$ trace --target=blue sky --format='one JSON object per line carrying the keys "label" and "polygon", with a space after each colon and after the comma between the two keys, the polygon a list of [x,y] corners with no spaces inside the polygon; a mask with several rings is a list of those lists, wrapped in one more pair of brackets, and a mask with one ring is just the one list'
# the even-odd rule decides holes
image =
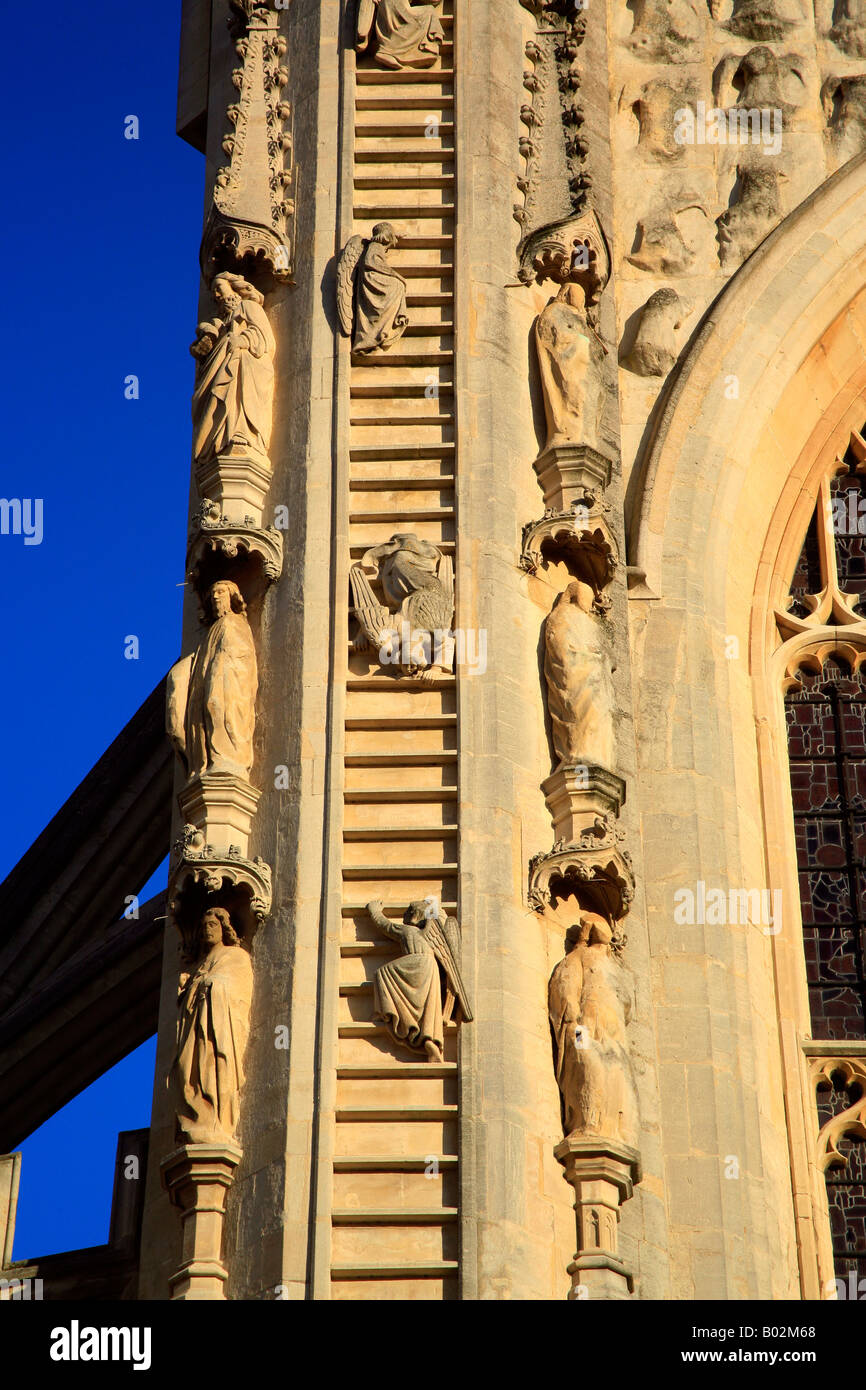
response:
{"label": "blue sky", "polygon": [[[179,654],[190,458],[190,401],[194,363],[188,352],[196,322],[204,160],[174,134],[181,0],[139,6],[93,0],[86,6],[52,6],[48,31],[60,78],[46,99],[45,47],[21,45],[7,68],[6,135],[4,146],[5,324],[2,361],[6,421],[0,485],[3,498],[43,499],[43,543],[25,547],[22,536],[0,535],[5,680],[0,684],[4,793],[0,815],[0,880],[11,869]],[[24,1143],[16,1258],[101,1242],[106,1238],[116,1131],[148,1124],[154,1053],[152,1041],[126,1059]],[[124,638],[139,636],[140,660],[124,659]],[[140,139],[124,139],[126,116],[139,117]],[[139,377],[139,400],[124,399],[124,380]],[[51,1205],[51,1192],[76,1194],[70,1208]],[[62,1165],[64,1182],[45,1181]]]}

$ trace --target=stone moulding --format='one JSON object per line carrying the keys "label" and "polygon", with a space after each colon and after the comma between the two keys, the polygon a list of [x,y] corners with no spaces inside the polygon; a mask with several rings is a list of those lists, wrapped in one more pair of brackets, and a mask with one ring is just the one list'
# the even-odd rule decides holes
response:
{"label": "stone moulding", "polygon": [[212,570],[214,560],[221,556],[227,560],[248,559],[257,561],[263,585],[277,581],[282,573],[284,545],[283,533],[275,527],[264,529],[256,525],[254,517],[248,516],[241,522],[227,518],[217,503],[206,497],[192,519],[187,554],[187,572],[194,587],[200,592],[207,590],[214,581]]}
{"label": "stone moulding", "polygon": [[272,7],[232,0],[230,24],[241,66],[232,71],[232,81],[239,92],[237,100],[226,109],[231,128],[222,143],[231,163],[218,171],[201,248],[201,266],[207,280],[220,269],[235,269],[256,279],[263,290],[292,280],[294,260],[295,168],[292,158],[291,107],[281,94],[288,81],[288,69],[281,63],[287,48],[286,40],[279,32],[279,15]]}
{"label": "stone moulding", "polygon": [[586,847],[600,846],[602,841],[617,844],[624,833],[615,824],[626,798],[626,784],[622,778],[602,767],[589,766],[559,767],[542,784],[547,807],[552,819],[557,844],[576,844]]}
{"label": "stone moulding", "polygon": [[223,1300],[227,1271],[221,1257],[225,1199],[243,1155],[240,1148],[230,1143],[186,1144],[164,1157],[160,1165],[162,1183],[172,1204],[182,1211],[182,1262],[169,1279],[172,1300],[202,1301]]}
{"label": "stone moulding", "polygon": [[574,894],[610,920],[618,920],[625,916],[634,897],[634,876],[630,854],[619,847],[619,838],[624,832],[611,830],[600,836],[585,831],[577,844],[556,843],[551,851],[538,853],[529,863],[528,903],[533,910],[540,913],[553,904],[554,900]]}
{"label": "stone moulding", "polygon": [[834,1056],[818,1055],[810,1058],[810,1073],[815,1090],[833,1086],[833,1075],[841,1075],[845,1088],[857,1087],[860,1093],[854,1103],[840,1111],[823,1125],[817,1138],[817,1160],[821,1171],[825,1172],[832,1168],[848,1168],[848,1159],[838,1146],[845,1137],[866,1140],[866,1057]]}
{"label": "stone moulding", "polygon": [[526,44],[525,53],[533,67],[524,73],[524,84],[532,99],[521,107],[520,117],[528,132],[519,141],[519,152],[526,165],[517,185],[523,195],[523,204],[515,204],[514,215],[523,231],[518,251],[521,263],[520,279],[529,284],[538,271],[535,260],[544,256],[537,242],[582,211],[591,182],[586,165],[588,149],[580,128],[584,125],[584,113],[579,99],[580,75],[576,59],[585,34],[586,17],[565,0],[550,4],[520,1],[536,17],[536,39]]}
{"label": "stone moulding", "polygon": [[561,512],[549,508],[542,518],[524,526],[519,566],[528,573],[536,572],[545,558],[564,560],[572,571],[592,587],[595,593],[595,609],[600,612],[606,611],[610,604],[603,592],[614,577],[618,560],[615,540],[596,502],[586,525],[573,510]]}
{"label": "stone moulding", "polygon": [[232,445],[229,449],[198,462],[195,469],[196,482],[200,496],[208,502],[209,509],[217,509],[236,525],[239,513],[243,512],[242,527],[261,528],[262,513],[265,497],[271,485],[273,469],[269,458],[248,446]]}
{"label": "stone moulding", "polygon": [[204,836],[205,843],[235,846],[241,855],[246,856],[253,818],[262,793],[240,776],[224,771],[208,771],[195,777],[179,792],[178,803],[186,825],[192,826]]}
{"label": "stone moulding", "polygon": [[634,1274],[618,1254],[618,1229],[621,1205],[631,1197],[642,1176],[640,1155],[634,1148],[603,1137],[580,1138],[570,1135],[555,1146],[554,1155],[565,1169],[564,1176],[574,1190],[578,1248],[568,1271],[572,1279],[570,1301],[593,1295],[607,1299],[625,1298],[634,1291]]}
{"label": "stone moulding", "polygon": [[208,844],[202,830],[188,824],[173,847],[170,861],[168,891],[169,910],[186,944],[193,927],[205,906],[226,906],[237,921],[246,940],[269,915],[272,903],[272,876],[270,867],[261,856],[251,860],[244,858],[236,845],[216,848]]}

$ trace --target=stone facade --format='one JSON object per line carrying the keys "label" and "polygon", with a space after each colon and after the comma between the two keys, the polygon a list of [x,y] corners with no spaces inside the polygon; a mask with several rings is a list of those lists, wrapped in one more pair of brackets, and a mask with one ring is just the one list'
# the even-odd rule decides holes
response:
{"label": "stone facade", "polygon": [[[168,677],[168,729],[178,754],[157,1062],[138,1273],[138,1298],[375,1300],[822,1299],[847,1267],[866,1272],[866,1249],[832,1238],[824,1174],[856,1170],[866,1036],[814,1036],[808,955],[782,697],[838,657],[854,673],[866,658],[866,619],[836,576],[833,528],[820,533],[821,579],[799,617],[790,597],[805,533],[829,512],[833,479],[866,463],[866,198],[865,33],[856,14],[780,1],[579,6],[564,0],[346,0],[339,4],[185,0],[178,130],[206,155],[187,593],[181,658]],[[855,1096],[851,1107],[819,1118],[815,1090]],[[707,890],[746,906],[732,915],[705,911]]]}

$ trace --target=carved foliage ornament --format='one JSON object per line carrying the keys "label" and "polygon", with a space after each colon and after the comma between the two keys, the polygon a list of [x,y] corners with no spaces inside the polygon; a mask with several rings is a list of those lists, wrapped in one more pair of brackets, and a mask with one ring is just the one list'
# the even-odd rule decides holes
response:
{"label": "carved foliage ornament", "polygon": [[239,95],[226,111],[230,128],[222,143],[231,163],[217,171],[212,204],[201,248],[202,268],[207,277],[224,268],[240,269],[260,280],[263,288],[291,281],[294,258],[295,171],[292,158],[291,105],[282,96],[290,75],[283,61],[288,45],[279,31],[279,15],[272,7],[243,0],[232,0],[231,28],[241,65],[232,72],[232,81]]}
{"label": "carved foliage ornament", "polygon": [[[518,251],[521,263],[521,279],[531,280],[536,273],[534,238],[553,232],[583,210],[591,181],[586,163],[587,147],[582,131],[584,112],[579,99],[580,77],[577,59],[585,31],[585,18],[572,3],[533,4],[520,0],[536,17],[538,28],[535,40],[526,45],[526,55],[533,67],[524,73],[524,84],[532,99],[521,107],[521,120],[528,130],[518,143],[526,167],[517,184],[524,197],[523,205],[515,205],[514,214],[523,231]],[[549,271],[537,278],[552,278]]]}
{"label": "carved foliage ornament", "polygon": [[853,1092],[852,1103],[833,1116],[820,1130],[817,1145],[819,1167],[825,1172],[834,1167],[847,1167],[847,1158],[838,1145],[847,1137],[866,1140],[866,1058],[852,1057],[812,1058],[810,1067],[812,1080],[817,1089],[832,1088],[840,1078],[845,1090]]}

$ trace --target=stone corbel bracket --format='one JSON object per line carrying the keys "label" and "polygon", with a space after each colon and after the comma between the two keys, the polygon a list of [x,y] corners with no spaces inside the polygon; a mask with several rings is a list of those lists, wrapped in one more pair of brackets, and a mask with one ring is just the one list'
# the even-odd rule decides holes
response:
{"label": "stone corbel bracket", "polygon": [[578,1248],[573,1261],[567,1268],[573,1282],[569,1301],[586,1297],[586,1287],[607,1300],[626,1297],[634,1292],[634,1275],[618,1253],[618,1229],[621,1205],[632,1197],[634,1188],[641,1180],[642,1174],[640,1153],[628,1146],[602,1137],[584,1138],[570,1136],[560,1141],[553,1153],[564,1169],[564,1177],[574,1190]]}
{"label": "stone corbel bracket", "polygon": [[536,17],[537,37],[526,45],[526,56],[533,67],[524,73],[524,84],[532,99],[521,107],[521,120],[528,130],[519,140],[519,151],[525,162],[524,174],[517,180],[524,204],[515,204],[514,215],[523,232],[518,252],[524,265],[524,248],[537,230],[561,223],[583,208],[590,181],[586,166],[587,147],[581,131],[585,116],[579,99],[580,77],[576,60],[585,34],[586,18],[570,0],[519,0]]}
{"label": "stone corbel bracket", "polygon": [[635,882],[630,853],[621,847],[625,833],[612,816],[598,817],[595,828],[583,832],[575,843],[557,842],[551,851],[535,855],[529,865],[528,904],[535,911],[541,913],[557,899],[576,894],[588,909],[597,910],[611,921],[618,921],[626,915],[634,898]]}
{"label": "stone corbel bracket", "polygon": [[183,1244],[182,1263],[169,1279],[172,1300],[222,1300],[228,1275],[221,1253],[225,1199],[243,1155],[238,1145],[230,1143],[184,1145],[165,1157],[160,1164],[162,1182],[172,1204],[182,1212]]}
{"label": "stone corbel bracket", "polygon": [[243,858],[236,846],[216,849],[206,842],[203,832],[189,824],[173,847],[169,867],[168,896],[169,909],[186,947],[190,944],[195,926],[207,906],[226,906],[245,940],[249,940],[254,931],[270,914],[272,903],[272,876],[270,866],[260,857],[250,860]]}
{"label": "stone corbel bracket", "polygon": [[291,105],[282,95],[290,77],[283,61],[288,46],[279,30],[279,14],[273,7],[250,0],[230,0],[231,17],[229,23],[241,65],[231,73],[239,98],[226,109],[230,128],[222,143],[231,163],[217,172],[211,208],[203,236],[200,259],[206,280],[221,270],[234,270],[255,281],[263,292],[292,280],[294,263],[296,171],[292,156]]}
{"label": "stone corbel bracket", "polygon": [[609,610],[610,602],[605,591],[613,579],[618,561],[618,551],[614,537],[602,512],[609,509],[594,496],[586,496],[583,503],[576,503],[570,510],[560,511],[548,508],[542,518],[524,526],[519,564],[527,573],[536,573],[545,559],[563,560],[575,576],[591,586],[595,595],[593,608],[600,614]]}
{"label": "stone corbel bracket", "polygon": [[275,527],[264,529],[256,526],[254,517],[247,516],[242,523],[225,517],[217,503],[205,498],[192,519],[187,554],[187,572],[196,591],[202,596],[218,578],[235,577],[236,564],[232,566],[230,576],[228,562],[240,561],[250,573],[247,583],[240,583],[247,600],[254,598],[269,585],[280,578],[283,567],[284,543],[283,533]]}

